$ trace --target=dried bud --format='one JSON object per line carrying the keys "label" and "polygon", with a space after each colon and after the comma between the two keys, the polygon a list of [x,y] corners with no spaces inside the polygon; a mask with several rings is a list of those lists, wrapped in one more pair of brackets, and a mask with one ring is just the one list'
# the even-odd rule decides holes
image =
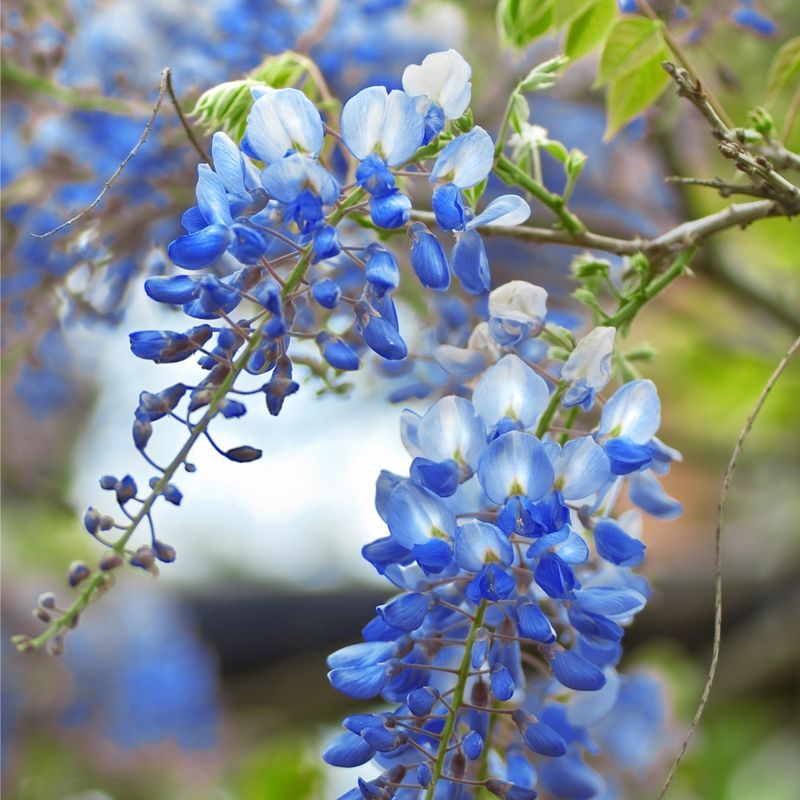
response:
{"label": "dried bud", "polygon": [[58,635],[47,641],[47,650],[48,654],[55,657],[61,655],[64,650],[64,638],[62,635]]}
{"label": "dried bud", "polygon": [[472,685],[471,700],[471,704],[482,707],[488,707],[489,703],[489,691],[488,686],[481,678]]}
{"label": "dried bud", "polygon": [[130,557],[129,562],[132,565],[147,570],[153,565],[156,557],[152,547],[144,545],[137,549],[135,553]]}
{"label": "dried bud", "polygon": [[115,569],[123,563],[123,558],[121,554],[115,551],[108,551],[101,556],[99,563],[100,570],[105,571],[109,571]]}

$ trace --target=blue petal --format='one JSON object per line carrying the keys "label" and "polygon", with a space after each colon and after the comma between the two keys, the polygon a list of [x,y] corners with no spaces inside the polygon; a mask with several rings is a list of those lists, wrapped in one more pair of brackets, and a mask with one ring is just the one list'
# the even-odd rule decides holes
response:
{"label": "blue petal", "polygon": [[490,429],[505,417],[521,423],[524,428],[530,428],[535,424],[549,401],[549,392],[546,382],[515,354],[508,354],[484,373],[473,391],[473,405]]}
{"label": "blue petal", "polygon": [[322,148],[324,136],[322,123],[319,113],[311,102],[301,91],[291,88],[266,91],[256,100],[248,116],[246,134],[248,144],[259,160],[269,164],[282,158],[291,151],[300,151],[316,157]]}
{"label": "blue petal", "polygon": [[409,592],[384,605],[377,608],[376,612],[391,626],[407,632],[414,631],[422,625],[428,612],[435,603],[434,599],[428,595],[415,592]]}
{"label": "blue petal", "polygon": [[417,276],[424,287],[442,291],[446,290],[450,284],[450,271],[446,256],[441,244],[436,236],[431,233],[423,223],[416,222],[409,225],[408,232],[411,245],[410,257],[412,266]]}
{"label": "blue petal", "polygon": [[434,190],[431,201],[434,214],[437,222],[444,231],[454,231],[463,230],[465,215],[460,189],[452,183],[448,183]]}
{"label": "blue petal", "polygon": [[514,556],[513,548],[508,538],[493,524],[476,520],[472,520],[461,526],[456,533],[455,538],[454,558],[459,567],[469,571],[478,572],[488,563],[500,563],[507,567],[513,562]]}
{"label": "blue petal", "polygon": [[438,365],[447,373],[461,380],[466,380],[475,376],[485,369],[487,361],[487,355],[481,351],[458,347],[451,345],[444,344],[438,346],[434,352],[434,357]]}
{"label": "blue petal", "polygon": [[547,553],[541,559],[535,570],[534,575],[537,584],[551,597],[557,599],[570,599],[575,597],[574,589],[580,587],[570,566],[555,554]]}
{"label": "blue petal", "polygon": [[383,86],[374,86],[363,89],[348,101],[343,108],[341,118],[341,132],[344,143],[355,157],[362,161],[373,153],[378,153],[389,166],[395,166],[409,159],[421,144],[424,134],[424,118],[417,108],[416,102],[402,91],[395,90],[388,94]]}
{"label": "blue petal", "polygon": [[587,497],[602,488],[610,478],[610,466],[608,458],[602,447],[597,444],[591,437],[581,437],[567,443],[555,465],[557,480],[564,500],[579,500]]}
{"label": "blue petal", "polygon": [[606,560],[617,565],[627,567],[634,567],[641,563],[644,557],[645,545],[640,541],[630,536],[615,522],[609,519],[602,519],[596,524],[593,532],[597,551],[600,556]]}
{"label": "blue petal", "polygon": [[351,697],[362,700],[372,699],[381,693],[388,679],[389,667],[385,665],[334,668],[328,674],[328,679],[337,690]]}
{"label": "blue petal", "polygon": [[538,604],[528,598],[520,598],[516,606],[518,628],[521,635],[531,640],[548,644],[554,642],[556,638],[554,629],[548,618],[540,608]]}
{"label": "blue petal", "polygon": [[351,349],[349,345],[340,339],[330,338],[321,345],[323,356],[328,363],[336,369],[347,371],[353,371],[358,370],[360,365],[358,355]]}
{"label": "blue petal", "polygon": [[244,180],[244,160],[241,152],[231,138],[225,133],[220,131],[215,133],[212,138],[211,153],[215,171],[219,176],[228,192],[243,197],[249,193]]}
{"label": "blue petal", "polygon": [[424,456],[435,461],[453,460],[472,469],[476,467],[486,444],[486,432],[483,423],[468,400],[453,395],[449,395],[437,401],[424,415],[419,426],[418,442]]}
{"label": "blue petal", "polygon": [[327,663],[330,668],[355,667],[370,666],[384,662],[395,655],[396,645],[393,641],[378,641],[376,642],[361,642],[341,648],[328,656]]}
{"label": "blue petal", "polygon": [[388,95],[381,139],[381,150],[387,164],[391,167],[396,166],[408,160],[421,145],[424,135],[424,117],[418,109],[416,101],[401,90],[393,90]]}
{"label": "blue petal", "polygon": [[539,722],[535,722],[525,726],[523,738],[528,747],[535,752],[550,757],[559,757],[564,755],[567,751],[567,745],[562,736],[547,724]]}
{"label": "blue petal", "polygon": [[165,277],[154,277],[146,279],[144,286],[145,290],[149,297],[158,302],[181,305],[193,299],[197,291],[198,285],[197,279],[183,275]]}
{"label": "blue petal", "polygon": [[549,795],[567,800],[590,800],[594,798],[599,798],[604,791],[605,785],[600,775],[584,763],[578,752],[571,752],[560,758],[546,761],[542,766],[540,772],[540,783]]}
{"label": "blue petal", "polygon": [[478,471],[479,480],[488,497],[495,503],[504,503],[509,496],[523,495],[534,501],[543,497],[551,487],[554,479],[554,472],[544,449],[538,439],[524,432],[512,431],[496,438],[487,448],[480,460]]}
{"label": "blue petal", "polygon": [[401,360],[407,357],[408,353],[407,346],[395,327],[381,317],[370,317],[363,331],[364,340],[370,348],[379,355],[388,360]]}
{"label": "blue petal", "polygon": [[606,678],[603,672],[585,658],[571,651],[563,651],[556,654],[552,662],[552,667],[554,675],[561,684],[569,688],[581,691],[596,691],[602,688],[606,682]]}
{"label": "blue petal", "polygon": [[445,540],[433,538],[422,544],[415,544],[412,548],[412,554],[421,568],[428,574],[437,574],[441,572],[452,563],[452,551],[450,545]]}
{"label": "blue petal", "polygon": [[606,454],[610,463],[611,473],[615,475],[627,475],[648,466],[652,462],[653,448],[648,444],[637,444],[626,436],[620,436],[607,441],[605,447]]}
{"label": "blue petal", "polygon": [[476,126],[468,132],[460,135],[445,146],[433,166],[430,177],[430,181],[444,181],[452,183],[462,189],[470,188],[487,177],[492,168],[494,160],[494,144],[490,136],[483,128]]}
{"label": "blue petal", "polygon": [[616,391],[603,408],[598,435],[612,438],[624,436],[637,444],[647,444],[657,432],[660,424],[660,403],[655,385],[651,381],[643,379],[629,382]]}
{"label": "blue petal", "polygon": [[197,205],[204,218],[211,224],[230,226],[233,222],[224,185],[219,176],[206,164],[200,164],[197,169],[198,177],[196,191]]}
{"label": "blue petal", "polygon": [[410,476],[412,480],[430,490],[441,497],[451,497],[458,488],[460,471],[458,464],[452,459],[447,459],[439,462],[417,456],[412,462],[410,470]]}
{"label": "blue petal", "polygon": [[643,608],[646,602],[646,598],[636,590],[619,587],[595,587],[581,590],[575,595],[575,604],[582,610],[611,618],[620,617],[625,617],[637,612]]}
{"label": "blue petal", "polygon": [[658,481],[650,472],[645,472],[632,474],[629,479],[629,486],[628,490],[630,501],[652,515],[664,519],[674,519],[682,513],[683,508],[681,503],[666,494]]}
{"label": "blue petal", "polygon": [[300,154],[295,153],[279,160],[270,165],[262,174],[263,185],[271,196],[282,203],[290,203],[296,200],[305,189],[309,189],[327,205],[333,203],[339,195],[339,186],[336,180],[316,159]]}
{"label": "blue petal", "polygon": [[521,196],[509,194],[497,197],[487,206],[485,210],[467,223],[466,229],[471,230],[483,226],[501,225],[508,226],[513,226],[521,224],[529,218],[531,211],[529,204]]}
{"label": "blue petal", "polygon": [[366,248],[365,258],[366,267],[365,274],[366,279],[381,297],[387,292],[391,291],[399,286],[400,275],[397,261],[392,253],[376,243],[372,243]]}
{"label": "blue petal", "polygon": [[491,283],[490,265],[484,244],[480,235],[474,231],[467,231],[458,235],[452,254],[452,261],[453,271],[460,281],[464,290],[471,294],[479,295],[489,290]]}
{"label": "blue petal", "polygon": [[325,762],[335,767],[355,767],[363,765],[374,757],[375,751],[362,737],[347,730],[330,742],[323,752],[322,757]]}
{"label": "blue petal", "polygon": [[416,544],[424,544],[431,538],[452,537],[455,533],[456,525],[455,518],[452,512],[435,494],[409,481],[405,481],[397,486],[392,492],[387,507],[387,523],[392,535],[404,547],[411,548]]}
{"label": "blue petal", "polygon": [[403,226],[410,220],[411,201],[407,196],[395,189],[394,191],[382,196],[373,196],[369,202],[370,216],[375,225],[388,229],[395,229]]}
{"label": "blue petal", "polygon": [[512,674],[506,667],[498,663],[492,665],[490,678],[492,695],[498,700],[503,701],[509,700],[513,695],[515,691],[515,686]]}
{"label": "blue petal", "polygon": [[311,293],[316,302],[325,308],[332,309],[336,307],[341,297],[341,289],[337,283],[328,278],[323,278],[314,282],[311,287]]}
{"label": "blue petal", "polygon": [[231,234],[228,228],[221,225],[210,225],[199,232],[179,237],[170,243],[167,250],[169,258],[177,265],[187,269],[201,269],[212,264],[223,254],[230,243]]}
{"label": "blue petal", "polygon": [[483,749],[483,739],[474,729],[463,738],[462,745],[464,752],[468,759],[475,760],[480,757]]}

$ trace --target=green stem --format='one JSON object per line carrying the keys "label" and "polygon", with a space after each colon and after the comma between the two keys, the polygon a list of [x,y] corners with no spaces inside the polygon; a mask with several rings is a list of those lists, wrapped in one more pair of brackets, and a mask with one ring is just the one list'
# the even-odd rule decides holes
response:
{"label": "green stem", "polygon": [[690,261],[697,251],[698,247],[690,247],[680,252],[667,270],[646,285],[643,290],[638,293],[619,308],[615,314],[607,319],[603,324],[613,327],[618,327],[631,321],[643,306],[668,286],[671,282],[684,273]]}
{"label": "green stem", "polygon": [[[287,298],[297,287],[302,281],[310,265],[313,253],[312,246],[308,245],[305,249],[299,261],[288,277],[282,290],[282,297]],[[347,214],[348,210],[357,205],[365,198],[366,192],[362,187],[358,187],[336,207],[326,220],[329,225],[336,226]]]}
{"label": "green stem", "polygon": [[541,439],[548,430],[554,416],[557,411],[561,400],[568,387],[568,382],[560,382],[550,397],[549,402],[540,419],[535,434],[537,438]]}
{"label": "green stem", "polygon": [[[580,407],[579,405],[571,408],[566,420],[565,427],[569,430],[571,430],[577,418]],[[569,439],[569,434],[565,431],[560,438],[560,445],[563,447]]]}
{"label": "green stem", "polygon": [[554,212],[568,232],[573,235],[579,235],[585,231],[585,227],[581,221],[567,209],[563,198],[559,195],[551,192],[512,162],[505,155],[500,155],[496,161],[496,169],[499,177],[509,183],[518,185],[526,190]]}
{"label": "green stem", "polygon": [[138,115],[141,111],[140,105],[119,99],[90,93],[61,85],[51,81],[47,78],[3,58],[2,65],[2,74],[3,80],[17,85],[27,90],[52,97],[75,109],[103,111],[110,113],[124,115]]}
{"label": "green stem", "polygon": [[454,730],[464,693],[471,666],[471,652],[476,632],[482,625],[487,605],[486,601],[482,600],[473,619],[469,632],[464,644],[464,651],[458,673],[456,686],[451,700],[452,712],[449,713],[440,737],[438,749],[432,772],[432,777],[426,795],[427,800],[433,800],[437,784],[443,772],[446,753]]}

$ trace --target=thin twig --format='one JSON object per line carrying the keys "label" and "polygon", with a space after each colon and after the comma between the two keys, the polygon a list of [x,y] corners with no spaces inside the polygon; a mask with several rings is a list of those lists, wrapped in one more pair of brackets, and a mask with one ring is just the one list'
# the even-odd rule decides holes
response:
{"label": "thin twig", "polygon": [[42,234],[31,233],[35,238],[44,239],[70,226],[88,214],[98,205],[131,160],[145,143],[152,129],[164,99],[169,79],[170,70],[167,66],[162,72],[158,96],[151,115],[138,141],[109,178],[96,198],[80,212],[56,227]]}
{"label": "thin twig", "polygon": [[182,110],[174,89],[172,82],[171,72],[168,67],[165,71],[166,75],[166,88],[178,117],[190,142],[205,163],[211,164],[211,160],[197,139]]}
{"label": "thin twig", "polygon": [[750,185],[737,184],[718,178],[695,178],[675,175],[666,177],[665,182],[683,185],[695,185],[715,189],[722,197],[726,198],[732,195],[738,194],[762,198],[766,198],[770,196],[768,192],[762,188]]}
{"label": "thin twig", "polygon": [[682,743],[681,749],[673,762],[657,800],[662,800],[669,788],[691,740],[707,703],[714,680],[719,658],[722,630],[722,583],[721,538],[724,505],[736,465],[744,443],[763,405],[773,388],[800,347],[800,337],[798,337],[781,360],[763,388],[752,411],[748,417],[740,433],[724,474],[718,507],[715,535],[715,590],[714,613],[714,633],[711,659],[703,692],[691,724]]}

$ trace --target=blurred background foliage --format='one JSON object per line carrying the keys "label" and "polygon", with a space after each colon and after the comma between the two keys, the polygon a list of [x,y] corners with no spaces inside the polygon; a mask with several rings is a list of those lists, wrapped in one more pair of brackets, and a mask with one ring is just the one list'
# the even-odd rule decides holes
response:
{"label": "blurred background foliage", "polygon": [[[3,384],[3,793],[11,800],[328,800],[353,782],[323,769],[318,754],[347,704],[324,680],[324,654],[352,638],[386,592],[358,561],[358,547],[381,529],[366,504],[381,457],[397,458],[397,448],[369,458],[350,435],[331,436],[329,467],[367,486],[358,499],[340,482],[341,505],[298,518],[296,525],[268,521],[248,530],[248,520],[264,519],[225,499],[220,476],[202,468],[191,489],[195,515],[189,523],[174,517],[180,557],[155,585],[146,575],[125,574],[113,593],[90,611],[61,661],[10,653],[8,635],[32,628],[30,597],[62,582],[65,563],[92,554],[95,545],[78,531],[84,489],[102,467],[117,468],[124,440],[112,435],[133,407],[142,372],[120,366],[112,381],[98,378],[126,349],[101,342],[90,374],[80,372],[71,404],[50,416],[36,419],[14,392],[12,366]],[[775,364],[799,330],[800,298],[797,221],[766,220],[708,243],[692,277],[681,280],[641,316],[631,332],[631,347],[649,341],[658,355],[639,369],[658,384],[664,408],[663,438],[685,455],[665,484],[686,506],[676,522],[647,524],[647,566],[657,595],[632,631],[628,663],[661,673],[673,699],[676,749],[699,696],[710,651],[712,620],[713,529],[721,475],[739,430]],[[726,610],[720,673],[707,714],[671,791],[672,800],[783,800],[795,797],[800,781],[797,703],[800,519],[797,404],[800,364],[794,364],[774,391],[744,449],[728,507],[724,539]],[[608,233],[659,230],[725,205],[711,190],[664,185],[664,175],[731,176],[703,122],[668,90],[654,110],[602,146],[603,93],[591,88],[597,63],[591,55],[573,66],[555,92],[532,100],[532,121],[591,156],[577,204]],[[455,46],[473,63],[476,118],[488,128],[497,124],[505,98],[524,67],[560,52],[558,39],[539,40],[521,55],[500,48],[494,35],[495,2],[420,2],[380,3],[396,31],[421,31],[439,46]],[[760,8],[778,24],[774,36],[749,36],[722,18],[688,52],[731,116],[741,123],[763,99],[768,69],[778,45],[800,32],[800,12],[794,0],[764,0]],[[555,306],[579,313],[569,294],[570,249],[526,246],[521,267],[518,246],[492,245],[495,276],[514,274],[549,287]],[[324,592],[308,571],[302,592],[296,575],[269,566],[271,548],[331,547],[335,539],[352,562],[342,570],[336,558],[324,570]],[[396,438],[397,409],[384,409],[385,384],[374,378],[358,382],[359,412],[376,408],[371,442]],[[312,399],[280,423],[301,431],[304,413],[319,414],[334,429],[355,411],[345,401]],[[316,4],[255,0],[235,4],[238,26],[253,32],[267,7],[306,12]],[[252,505],[271,501],[258,467],[233,468]],[[190,4],[162,3],[161,24],[181,26]],[[59,19],[59,2],[24,4],[27,18]],[[688,3],[692,13],[726,13],[734,3]],[[279,461],[288,452],[272,426],[262,434]],[[782,121],[793,97],[787,90],[769,108]],[[136,12],[138,4],[121,0],[99,6]],[[380,46],[365,27],[360,33],[365,51]],[[194,95],[221,77],[199,74]],[[800,123],[795,123],[787,144],[800,149]],[[146,313],[135,303],[127,327]],[[13,56],[13,36],[5,29],[3,42]],[[650,797],[661,773],[650,776]],[[214,546],[230,534],[234,545]],[[5,111],[4,129],[15,125]]]}

